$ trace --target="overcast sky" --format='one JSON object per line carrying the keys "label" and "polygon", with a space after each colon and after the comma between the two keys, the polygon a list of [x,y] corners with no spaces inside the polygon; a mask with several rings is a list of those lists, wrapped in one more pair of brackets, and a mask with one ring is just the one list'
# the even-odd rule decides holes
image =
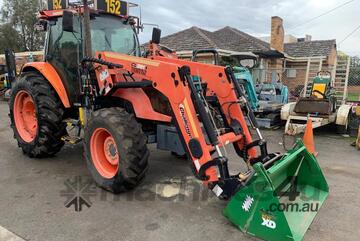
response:
{"label": "overcast sky", "polygon": [[[360,24],[360,0],[356,0],[338,9],[307,24],[301,25],[305,22],[330,10],[350,0],[243,0],[239,1],[233,0],[184,0],[180,1],[170,0],[132,0],[132,2],[139,3],[142,7],[142,14],[143,22],[149,23],[158,24],[163,31],[163,35],[170,34],[193,26],[197,26],[212,31],[227,26],[231,26],[255,36],[265,36],[270,34],[270,17],[276,15],[284,19],[285,32],[299,37],[304,37],[306,33],[312,35],[314,39],[318,40],[325,39],[336,39],[338,44],[338,49],[353,55],[360,55],[360,30],[355,33],[344,42],[340,44],[339,43]],[[145,31],[139,35],[142,42],[150,40],[152,27],[146,26]],[[132,11],[133,15],[138,15],[138,12]]]}
{"label": "overcast sky", "polygon": [[[227,26],[231,26],[255,36],[265,36],[270,34],[270,22],[271,16],[277,15],[284,19],[284,25],[286,34],[291,34],[301,38],[307,34],[313,35],[313,39],[336,39],[338,44],[338,49],[350,54],[355,54],[360,55],[360,30],[355,33],[343,43],[339,45],[340,42],[360,24],[360,0],[356,0],[334,11],[307,24],[301,25],[301,24],[350,0],[244,0],[240,1],[232,0],[194,0],[190,1],[186,0],[180,1],[158,0],[133,0],[142,6],[142,17],[144,22],[159,24],[163,31],[163,35],[170,34],[193,26],[197,26],[209,30],[215,30]],[[151,28],[148,27],[141,36],[141,40],[150,39]]]}

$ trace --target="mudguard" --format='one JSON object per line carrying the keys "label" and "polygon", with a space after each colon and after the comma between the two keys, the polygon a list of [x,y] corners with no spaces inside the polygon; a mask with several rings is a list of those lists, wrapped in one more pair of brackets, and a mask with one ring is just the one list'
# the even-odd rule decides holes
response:
{"label": "mudguard", "polygon": [[34,71],[34,70],[39,72],[47,79],[58,95],[61,101],[65,108],[70,108],[71,106],[70,101],[69,99],[65,88],[60,77],[52,65],[46,62],[32,62],[24,65],[21,71],[22,73],[25,72]]}

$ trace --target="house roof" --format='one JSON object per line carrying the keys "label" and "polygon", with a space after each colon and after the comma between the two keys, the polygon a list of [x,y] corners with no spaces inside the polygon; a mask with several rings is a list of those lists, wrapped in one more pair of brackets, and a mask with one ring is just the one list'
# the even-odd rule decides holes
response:
{"label": "house roof", "polygon": [[234,28],[228,26],[213,32],[214,37],[214,41],[217,43],[220,48],[225,49],[229,49],[234,51],[243,52],[255,52],[270,51],[270,44],[263,41],[248,34]]}
{"label": "house roof", "polygon": [[184,51],[196,49],[211,48],[218,48],[218,46],[212,41],[213,33],[196,27],[192,27],[181,31],[161,38],[161,44],[166,46],[177,51]]}
{"label": "house roof", "polygon": [[263,41],[245,33],[236,29],[230,27],[226,27],[213,32],[208,31],[197,27],[193,27],[161,38],[161,43],[172,49],[179,51],[186,51],[195,49],[214,48],[234,51],[241,52],[247,52],[266,51],[270,50],[270,45]]}
{"label": "house roof", "polygon": [[[208,31],[194,26],[188,29],[161,38],[161,44],[177,51],[191,51],[197,49],[209,49],[213,48],[238,52],[252,52],[258,54],[269,55],[275,57],[274,52],[281,53],[275,50],[271,49],[270,44],[266,42],[234,28],[228,26],[213,32]],[[320,41],[314,41],[290,43],[284,44],[285,52],[289,57],[313,57],[328,56],[331,52],[334,46],[336,46],[336,40],[322,40]]]}
{"label": "house roof", "polygon": [[336,40],[318,40],[316,41],[309,41],[292,43],[288,43],[284,45],[285,53],[292,57],[314,57],[327,56],[331,54],[331,52],[336,44]]}

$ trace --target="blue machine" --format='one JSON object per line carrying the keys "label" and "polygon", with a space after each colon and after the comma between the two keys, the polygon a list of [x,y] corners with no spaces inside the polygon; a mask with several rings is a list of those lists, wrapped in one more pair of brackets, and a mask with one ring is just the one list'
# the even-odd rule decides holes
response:
{"label": "blue machine", "polygon": [[251,73],[249,69],[244,67],[236,66],[237,67],[233,67],[235,77],[240,83],[244,88],[245,90],[246,95],[247,95],[250,106],[253,110],[254,111],[258,111],[259,106],[259,102],[254,85],[253,79]]}
{"label": "blue machine", "polygon": [[287,86],[286,86],[281,83],[271,84],[265,83],[267,84],[257,84],[255,88],[260,100],[265,101],[273,102],[282,104],[286,104],[288,103],[288,99],[289,93]]}

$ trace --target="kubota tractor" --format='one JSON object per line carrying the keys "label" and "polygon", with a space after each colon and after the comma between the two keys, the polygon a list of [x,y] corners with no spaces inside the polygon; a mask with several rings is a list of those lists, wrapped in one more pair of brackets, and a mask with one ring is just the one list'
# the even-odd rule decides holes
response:
{"label": "kubota tractor", "polygon": [[[328,195],[328,186],[315,157],[309,153],[300,141],[286,154],[268,153],[265,141],[257,127],[256,120],[241,88],[235,78],[231,68],[180,60],[158,47],[161,32],[155,28],[147,57],[141,56],[137,33],[138,19],[127,15],[128,3],[116,0],[112,1],[97,0],[94,5],[97,9],[91,9],[86,6],[68,7],[68,2],[62,5],[49,3],[51,10],[40,11],[38,29],[47,31],[44,61],[28,63],[23,68],[13,87],[10,102],[10,118],[15,137],[24,154],[37,158],[51,156],[59,152],[66,141],[73,144],[83,140],[87,166],[96,183],[101,187],[116,194],[136,187],[144,177],[148,167],[149,153],[147,143],[157,143],[159,148],[175,152],[179,145],[185,150],[196,178],[200,179],[221,199],[231,199],[224,213],[236,226],[245,232],[267,240],[301,240],[316,214],[312,212],[285,211],[277,208],[283,203],[316,204],[320,207]],[[228,160],[222,148],[231,143],[241,158],[249,165],[247,170],[231,173],[228,167]],[[245,114],[258,134],[254,140],[244,118]],[[67,126],[77,130],[75,136]],[[54,10],[54,6],[67,8]]]}

